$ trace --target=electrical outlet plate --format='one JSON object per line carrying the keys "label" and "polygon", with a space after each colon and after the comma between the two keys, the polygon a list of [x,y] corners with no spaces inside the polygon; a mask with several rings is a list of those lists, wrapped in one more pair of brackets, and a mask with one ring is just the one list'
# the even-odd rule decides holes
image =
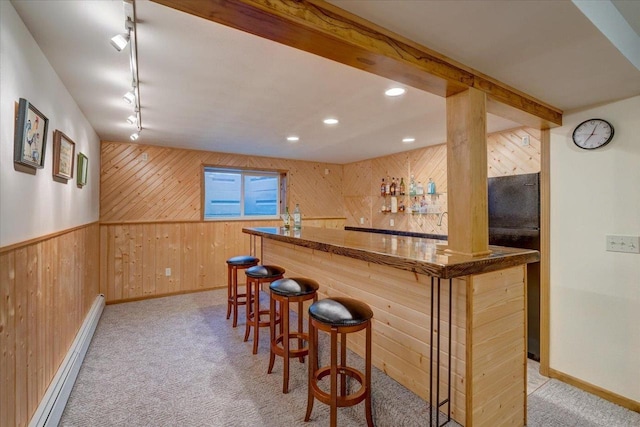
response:
{"label": "electrical outlet plate", "polygon": [[165,271],[165,275],[166,277],[170,277],[171,275],[171,268],[166,268]]}
{"label": "electrical outlet plate", "polygon": [[633,253],[640,254],[640,236],[609,235],[606,235],[606,250],[613,252]]}
{"label": "electrical outlet plate", "polygon": [[395,223],[394,219],[390,219],[390,225],[392,228],[395,224]]}

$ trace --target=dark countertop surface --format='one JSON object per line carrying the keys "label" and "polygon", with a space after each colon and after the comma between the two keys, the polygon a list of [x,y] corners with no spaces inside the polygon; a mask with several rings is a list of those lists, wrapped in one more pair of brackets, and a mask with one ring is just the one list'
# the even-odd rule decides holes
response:
{"label": "dark countertop surface", "polygon": [[490,246],[491,255],[475,257],[448,254],[436,249],[436,244],[446,244],[447,241],[408,236],[402,236],[346,230],[310,227],[304,227],[300,230],[285,230],[279,227],[259,227],[255,228],[242,228],[245,233],[283,242],[379,264],[446,279],[463,276],[488,272],[539,261],[540,255],[537,250],[520,249],[495,246]]}

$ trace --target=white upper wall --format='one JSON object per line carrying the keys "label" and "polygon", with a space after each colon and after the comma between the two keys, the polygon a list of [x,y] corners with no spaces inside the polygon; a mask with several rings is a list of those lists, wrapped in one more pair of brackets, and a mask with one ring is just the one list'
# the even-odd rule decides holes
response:
{"label": "white upper wall", "polygon": [[[0,1],[0,229],[0,247],[9,245],[88,223],[97,221],[99,217],[100,142],[97,135],[53,69],[10,2]],[[38,169],[36,175],[15,171],[13,160],[15,103],[24,97],[37,108],[49,119],[44,168]],[[76,143],[76,153],[81,152],[88,156],[89,166],[87,185],[81,189],[76,186],[76,176],[66,184],[55,182],[52,177],[53,153],[53,132],[57,129],[61,130]],[[77,70],[81,74],[87,70]]]}
{"label": "white upper wall", "polygon": [[[564,126],[551,130],[551,322],[550,367],[592,384],[636,401],[640,401],[640,268],[640,254],[605,252],[605,235],[640,235],[640,96],[564,116]],[[581,122],[591,118],[602,118],[610,122],[615,130],[614,139],[605,147],[595,150],[582,150],[573,144],[571,137],[574,128]]]}

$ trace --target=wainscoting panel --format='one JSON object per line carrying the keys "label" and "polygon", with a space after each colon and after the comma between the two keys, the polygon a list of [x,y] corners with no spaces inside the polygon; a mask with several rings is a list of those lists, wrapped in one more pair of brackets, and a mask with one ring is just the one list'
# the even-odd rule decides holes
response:
{"label": "wainscoting panel", "polygon": [[[201,222],[114,223],[101,225],[101,237],[100,292],[105,295],[107,303],[118,302],[225,287],[227,282],[226,260],[232,256],[250,253],[250,237],[242,232],[243,227],[272,227],[281,225],[281,221],[209,221]],[[332,219],[307,219],[302,222],[304,226],[344,228],[344,218]]]}
{"label": "wainscoting panel", "polygon": [[95,223],[9,247],[0,249],[0,426],[26,426],[33,415],[99,292],[99,255],[99,225]]}

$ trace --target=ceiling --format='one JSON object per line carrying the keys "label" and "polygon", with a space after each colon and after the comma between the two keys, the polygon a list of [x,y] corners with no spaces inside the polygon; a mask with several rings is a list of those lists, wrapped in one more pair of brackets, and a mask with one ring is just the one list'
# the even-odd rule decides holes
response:
{"label": "ceiling", "polygon": [[[142,131],[139,143],[183,148],[341,163],[346,163],[445,142],[445,99],[407,86],[407,94],[389,99],[382,92],[395,85],[393,81],[146,1],[137,0],[136,7]],[[567,112],[640,94],[640,72],[570,1],[394,1],[334,0],[330,2]],[[135,128],[124,121],[133,111],[121,98],[131,85],[128,51],[117,52],[108,42],[113,35],[124,32],[124,9],[121,0],[11,1],[18,13],[102,141],[126,141]],[[617,0],[613,3],[638,32],[640,2]],[[520,124],[489,114],[488,127],[489,132],[516,127]],[[335,126],[326,126],[321,120],[332,115],[341,121]],[[290,134],[301,137],[295,144],[285,141]],[[409,135],[417,140],[410,145],[400,141]]]}

